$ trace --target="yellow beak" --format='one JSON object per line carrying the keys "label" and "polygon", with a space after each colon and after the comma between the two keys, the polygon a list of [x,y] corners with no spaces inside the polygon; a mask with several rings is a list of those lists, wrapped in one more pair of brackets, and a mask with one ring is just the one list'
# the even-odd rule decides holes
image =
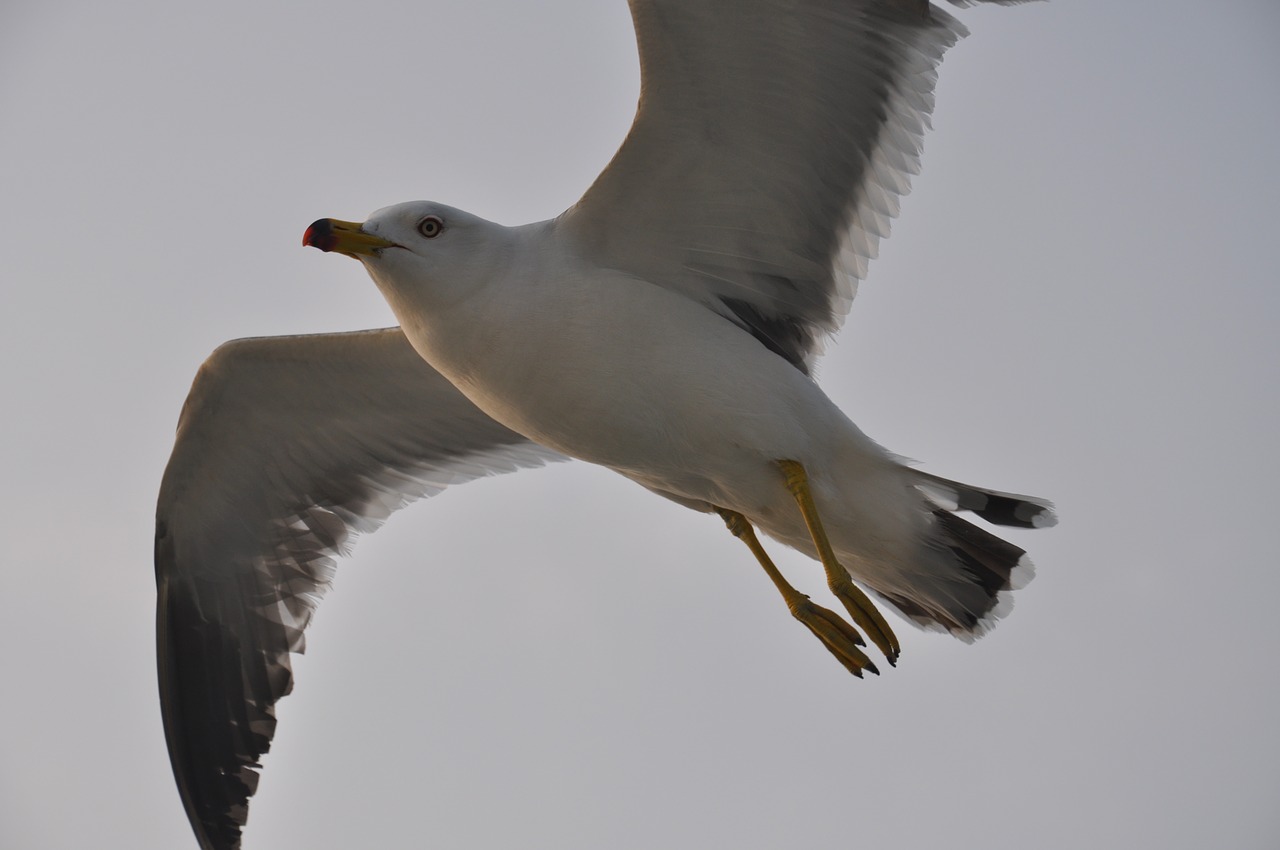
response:
{"label": "yellow beak", "polygon": [[334,251],[353,258],[376,255],[383,248],[395,246],[395,243],[364,231],[361,224],[325,218],[315,221],[305,230],[302,245],[315,247],[324,252]]}

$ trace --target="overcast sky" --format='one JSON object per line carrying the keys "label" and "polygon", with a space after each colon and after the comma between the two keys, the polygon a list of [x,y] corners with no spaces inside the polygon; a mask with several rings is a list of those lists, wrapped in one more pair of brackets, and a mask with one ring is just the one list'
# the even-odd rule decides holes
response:
{"label": "overcast sky", "polygon": [[[824,387],[872,437],[940,474],[1056,500],[1063,521],[1057,529],[1009,535],[1034,555],[1039,574],[994,633],[971,646],[894,621],[905,647],[899,668],[870,681],[853,680],[786,612],[754,560],[716,519],[685,511],[607,471],[576,464],[476,482],[403,510],[345,560],[309,638],[250,817],[245,850],[380,847],[637,849],[829,846],[893,848],[1274,847],[1280,844],[1280,680],[1276,661],[1279,293],[1275,260],[1280,204],[1280,7],[1272,0],[1065,1],[959,12],[974,33],[946,58],[922,174],[819,374]],[[154,675],[152,543],[155,497],[182,401],[202,358],[227,338],[390,326],[390,311],[357,264],[300,247],[302,229],[321,215],[358,220],[390,202],[431,197],[510,225],[550,217],[577,199],[623,138],[639,86],[630,20],[623,0],[214,3],[6,0],[0,15],[0,472],[3,590],[0,594],[0,847],[194,848],[164,748]],[[815,566],[772,547],[798,584],[821,586]]]}

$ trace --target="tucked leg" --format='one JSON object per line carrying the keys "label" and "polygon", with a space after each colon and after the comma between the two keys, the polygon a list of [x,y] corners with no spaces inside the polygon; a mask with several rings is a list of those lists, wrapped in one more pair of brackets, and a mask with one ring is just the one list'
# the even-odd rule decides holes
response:
{"label": "tucked leg", "polygon": [[810,601],[809,597],[799,592],[785,579],[762,547],[749,522],[739,513],[725,509],[716,508],[730,531],[747,545],[782,595],[793,616],[807,627],[850,672],[861,678],[865,669],[878,674],[878,670],[865,653],[858,648],[866,643],[856,630],[835,613]]}
{"label": "tucked leg", "polygon": [[898,640],[883,617],[863,591],[854,584],[846,568],[836,558],[818,513],[809,485],[807,473],[801,463],[791,460],[780,460],[776,462],[784,475],[787,487],[797,502],[826,572],[829,587],[844,605],[856,624],[861,627],[884,654],[891,665],[895,665],[900,651]]}

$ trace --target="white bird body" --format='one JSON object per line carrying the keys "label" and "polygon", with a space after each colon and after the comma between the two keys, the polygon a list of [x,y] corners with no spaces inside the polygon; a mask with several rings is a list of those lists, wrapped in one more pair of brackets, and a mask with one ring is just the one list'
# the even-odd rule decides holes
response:
{"label": "white bird body", "polygon": [[422,253],[400,247],[361,257],[417,352],[491,418],[535,442],[576,458],[605,466],[684,505],[708,512],[717,506],[740,513],[772,537],[816,557],[812,539],[776,464],[780,458],[803,463],[832,543],[857,578],[890,592],[944,579],[949,565],[920,558],[930,509],[907,470],[859,429],[812,380],[736,325],[709,310],[692,309],[688,298],[672,289],[589,263],[557,232],[554,220],[510,229],[438,204],[418,201],[377,211],[363,230],[405,246],[414,242],[414,224],[428,213],[445,216],[447,230]]}

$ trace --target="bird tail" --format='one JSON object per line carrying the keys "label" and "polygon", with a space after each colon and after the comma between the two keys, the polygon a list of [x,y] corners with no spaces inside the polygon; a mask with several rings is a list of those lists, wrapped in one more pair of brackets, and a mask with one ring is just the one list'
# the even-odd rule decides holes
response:
{"label": "bird tail", "polygon": [[947,511],[970,511],[991,524],[1025,528],[1041,528],[1056,525],[1057,518],[1051,503],[1042,499],[976,487],[912,469],[911,473],[917,486],[932,503]]}
{"label": "bird tail", "polygon": [[877,592],[914,622],[928,629],[942,629],[968,642],[982,635],[1013,607],[1009,592],[1025,586],[1034,575],[1034,567],[1024,550],[956,515],[954,511],[969,511],[992,524],[1025,528],[1050,527],[1057,522],[1051,503],[1041,499],[980,488],[912,470],[916,485],[932,506],[932,521],[922,545],[922,558],[929,564],[927,571],[934,581],[914,583],[909,591],[899,588],[876,588]]}

